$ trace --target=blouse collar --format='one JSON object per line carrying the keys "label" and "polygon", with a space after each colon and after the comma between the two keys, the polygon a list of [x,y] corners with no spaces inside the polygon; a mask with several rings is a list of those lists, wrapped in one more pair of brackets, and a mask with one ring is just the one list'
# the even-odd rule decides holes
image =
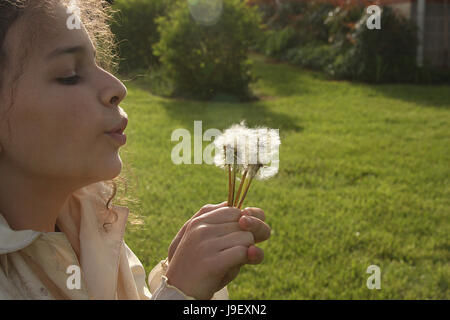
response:
{"label": "blouse collar", "polygon": [[[129,212],[127,207],[112,205],[110,210],[106,210],[106,201],[111,191],[104,182],[98,182],[77,190],[73,193],[65,203],[57,219],[57,224],[60,230],[65,234],[78,258],[85,280],[90,298],[95,299],[115,299],[117,285],[119,257],[122,246],[126,223]],[[0,213],[0,254],[11,253],[22,249],[30,245],[42,232],[31,230],[12,230],[4,218]]]}

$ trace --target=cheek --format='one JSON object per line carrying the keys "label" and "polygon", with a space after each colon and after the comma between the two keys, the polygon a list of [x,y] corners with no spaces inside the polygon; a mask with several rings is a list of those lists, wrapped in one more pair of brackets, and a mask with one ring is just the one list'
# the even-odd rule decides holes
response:
{"label": "cheek", "polygon": [[33,99],[31,94],[17,102],[11,121],[11,131],[14,144],[18,153],[16,157],[32,160],[34,165],[58,166],[63,163],[68,164],[75,161],[92,152],[92,145],[99,135],[95,135],[99,130],[96,118],[87,109],[87,102],[81,97],[53,97],[45,100]]}

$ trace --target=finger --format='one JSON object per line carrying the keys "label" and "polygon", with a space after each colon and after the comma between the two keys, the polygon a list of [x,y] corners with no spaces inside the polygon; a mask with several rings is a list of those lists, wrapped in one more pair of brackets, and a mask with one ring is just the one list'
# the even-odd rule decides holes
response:
{"label": "finger", "polygon": [[252,233],[247,231],[237,231],[218,238],[212,239],[208,242],[212,250],[216,250],[221,251],[232,247],[239,246],[244,246],[248,247],[254,243],[254,238]]}
{"label": "finger", "polygon": [[252,245],[248,248],[247,252],[248,264],[259,264],[263,261],[264,257],[264,251],[260,248],[253,245]]}
{"label": "finger", "polygon": [[247,207],[243,210],[242,214],[245,215],[247,215],[255,217],[261,220],[261,221],[265,221],[265,214],[263,210],[259,208],[253,207]]}
{"label": "finger", "polygon": [[185,223],[178,233],[175,238],[172,242],[169,249],[168,256],[170,262],[171,258],[175,252],[185,232],[187,227],[192,220],[193,219],[204,214],[221,207],[226,207],[227,205],[227,201],[218,204],[212,205],[214,204],[208,204],[204,206],[190,219]]}
{"label": "finger", "polygon": [[236,246],[224,250],[219,253],[218,258],[220,262],[217,267],[227,271],[231,269],[248,263],[247,252],[249,247],[245,246]]}
{"label": "finger", "polygon": [[233,207],[220,207],[216,209],[197,217],[193,219],[192,223],[196,220],[202,223],[215,224],[220,224],[230,222],[237,222],[241,215],[241,210]]}
{"label": "finger", "polygon": [[210,235],[216,237],[221,237],[226,235],[229,234],[240,231],[246,231],[242,229],[238,222],[228,222],[230,223],[218,224],[212,224],[208,225],[207,231],[209,236]]}
{"label": "finger", "polygon": [[209,204],[205,205],[190,219],[185,223],[180,231],[177,235],[177,237],[178,237],[180,241],[190,221],[195,218],[200,216],[217,209],[222,207],[226,207],[227,205],[227,201],[221,202],[223,203],[212,205],[214,204]]}
{"label": "finger", "polygon": [[227,207],[227,201],[224,201],[224,202],[217,204],[208,204],[203,206],[192,218],[203,215],[204,214],[217,209],[221,207]]}
{"label": "finger", "polygon": [[251,216],[243,215],[239,220],[239,224],[242,229],[242,230],[249,231],[253,233],[255,239],[255,243],[258,243],[266,240],[270,237],[271,231],[271,229],[266,223],[255,217]]}

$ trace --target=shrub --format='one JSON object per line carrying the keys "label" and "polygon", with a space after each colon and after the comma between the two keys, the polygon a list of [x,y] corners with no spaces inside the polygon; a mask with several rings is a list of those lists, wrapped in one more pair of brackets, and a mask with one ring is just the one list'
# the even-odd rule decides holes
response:
{"label": "shrub", "polygon": [[338,59],[335,62],[331,70],[334,75],[355,80],[371,82],[382,82],[417,81],[417,71],[415,57],[417,40],[416,39],[416,28],[411,22],[395,14],[393,10],[385,6],[382,10],[382,24],[380,30],[371,30],[366,27],[366,21],[369,16],[365,13],[356,25],[352,38],[354,39],[353,46]]}
{"label": "shrub", "polygon": [[330,66],[334,61],[336,57],[336,49],[330,45],[324,44],[314,44],[312,43],[310,44],[289,50],[287,54],[287,59],[291,62],[302,66],[307,68],[311,68],[317,70],[324,70]]}
{"label": "shrub", "polygon": [[289,26],[285,28],[280,30],[266,30],[264,39],[259,48],[259,50],[266,55],[280,59],[284,59],[286,52],[290,49],[298,45],[299,43],[298,35],[293,27]]}
{"label": "shrub", "polygon": [[[254,9],[247,6],[240,0],[228,0],[223,2],[223,7],[221,15],[217,22],[212,24],[200,24],[192,17],[188,2],[184,1],[177,2],[167,15],[158,19],[158,28],[160,35],[160,40],[154,47],[154,52],[161,60],[165,75],[173,82],[174,90],[173,95],[204,99],[210,99],[217,95],[227,94],[236,96],[241,100],[248,100],[252,96],[248,86],[253,80],[250,70],[250,63],[248,59],[248,48],[255,43],[260,35],[260,17]],[[207,0],[198,0],[197,5],[206,5]]]}
{"label": "shrub", "polygon": [[303,43],[310,42],[320,42],[327,43],[329,38],[330,27],[326,24],[326,20],[329,16],[329,12],[333,10],[334,6],[327,2],[309,1],[306,10],[302,16],[297,21],[294,25],[304,36],[302,37]]}
{"label": "shrub", "polygon": [[274,0],[253,0],[248,3],[257,7],[263,14],[263,20],[267,29],[264,40],[256,49],[265,54],[283,60],[287,59],[287,53],[291,50],[295,50],[300,46],[318,42],[326,44],[328,40],[328,32],[329,26],[324,23],[329,11],[334,8],[331,4],[322,2],[298,0],[280,1],[278,6]]}
{"label": "shrub", "polygon": [[299,15],[305,12],[307,7],[307,1],[303,0],[247,0],[246,3],[250,6],[256,7],[261,14],[263,23],[271,29],[279,30],[291,25],[295,22]]}
{"label": "shrub", "polygon": [[355,26],[361,18],[362,14],[365,9],[363,6],[357,5],[352,6],[348,5],[344,7],[338,6],[333,9],[334,10],[329,11],[328,16],[324,22],[329,28],[328,42],[338,48],[342,51],[346,51],[352,47],[354,43],[353,34],[355,30]]}
{"label": "shrub", "polygon": [[175,1],[171,0],[115,0],[114,7],[117,11],[111,24],[111,28],[119,43],[119,47],[121,59],[119,70],[126,73],[141,68],[146,69],[159,63],[159,58],[152,53],[152,46],[159,41],[159,34],[157,30],[156,18],[164,14],[168,6]]}

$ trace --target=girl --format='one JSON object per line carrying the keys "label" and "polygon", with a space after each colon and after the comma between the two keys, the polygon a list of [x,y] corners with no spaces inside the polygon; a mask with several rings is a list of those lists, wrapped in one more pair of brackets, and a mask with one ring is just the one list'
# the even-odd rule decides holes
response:
{"label": "girl", "polygon": [[74,23],[74,13],[63,0],[0,0],[0,273],[0,299],[228,299],[226,285],[236,277],[242,265],[261,263],[264,252],[253,244],[268,239],[271,229],[264,222],[264,212],[257,208],[247,208],[243,211],[221,204],[204,206],[183,226],[170,245],[167,258],[156,265],[146,280],[144,267],[123,240],[128,212],[128,208],[109,204],[112,199],[109,183],[121,173],[122,165],[118,150],[124,144],[122,132],[127,125],[127,114],[119,105],[127,93],[125,86],[107,70],[114,65],[106,49],[112,48],[113,39],[107,25],[108,13],[106,4],[97,0],[81,1],[80,14],[81,24]]}

